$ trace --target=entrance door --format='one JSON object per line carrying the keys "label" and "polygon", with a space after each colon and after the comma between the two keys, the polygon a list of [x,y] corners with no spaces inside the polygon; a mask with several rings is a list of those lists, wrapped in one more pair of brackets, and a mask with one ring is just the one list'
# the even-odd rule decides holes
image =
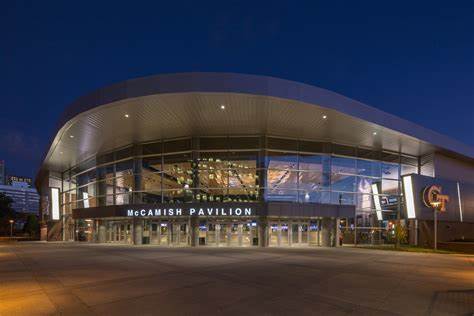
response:
{"label": "entrance door", "polygon": [[228,230],[229,226],[227,223],[222,223],[218,224],[218,236],[219,234],[218,246],[228,246],[229,242]]}
{"label": "entrance door", "polygon": [[169,230],[170,228],[172,233],[171,238],[171,244],[174,246],[183,246],[188,245],[188,224],[185,222],[173,222],[168,225],[170,225]]}
{"label": "entrance door", "polygon": [[300,225],[296,223],[292,223],[294,224],[291,224],[291,245],[293,245],[298,246],[300,243],[299,236],[300,238],[299,230],[300,232]]}
{"label": "entrance door", "polygon": [[305,224],[301,224],[300,228],[301,234],[300,233],[301,239],[301,244],[306,245],[308,245],[308,239],[309,241],[308,234],[308,224],[304,223]]}
{"label": "entrance door", "polygon": [[318,246],[319,244],[319,228],[318,223],[315,219],[314,221],[310,221],[309,228],[308,236],[309,240],[309,245],[312,246]]}
{"label": "entrance door", "polygon": [[257,224],[254,222],[250,222],[250,221],[242,224],[242,234],[241,238],[242,242],[241,245],[245,247],[250,246],[258,246],[258,235]]}
{"label": "entrance door", "polygon": [[287,223],[282,223],[280,227],[281,227],[280,231],[281,233],[281,237],[280,246],[286,247],[284,246],[289,246],[289,227]]}
{"label": "entrance door", "polygon": [[160,223],[158,222],[152,221],[150,225],[150,244],[152,244],[156,245],[160,244]]}
{"label": "entrance door", "polygon": [[229,224],[229,226],[230,230],[229,231],[229,246],[234,246],[232,247],[240,246],[241,244],[241,224],[236,223],[233,223]]}
{"label": "entrance door", "polygon": [[217,236],[217,231],[216,226],[219,226],[214,223],[209,223],[207,224],[206,241],[206,245],[215,246],[217,246],[219,236]]}
{"label": "entrance door", "polygon": [[168,246],[170,242],[170,232],[169,223],[167,222],[161,222],[159,226],[159,244],[161,245]]}
{"label": "entrance door", "polygon": [[269,246],[279,246],[279,228],[277,223],[271,223],[269,229]]}

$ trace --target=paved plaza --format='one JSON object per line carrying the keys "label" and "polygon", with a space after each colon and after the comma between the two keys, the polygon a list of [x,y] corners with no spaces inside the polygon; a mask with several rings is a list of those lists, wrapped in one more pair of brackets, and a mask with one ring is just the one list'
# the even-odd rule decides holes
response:
{"label": "paved plaza", "polygon": [[162,248],[151,246],[136,246],[38,242],[34,243],[0,244],[0,315],[196,315],[295,315],[299,314],[340,315],[350,314],[359,315],[469,315],[474,312],[474,256],[413,253],[349,248],[273,249],[187,248]]}

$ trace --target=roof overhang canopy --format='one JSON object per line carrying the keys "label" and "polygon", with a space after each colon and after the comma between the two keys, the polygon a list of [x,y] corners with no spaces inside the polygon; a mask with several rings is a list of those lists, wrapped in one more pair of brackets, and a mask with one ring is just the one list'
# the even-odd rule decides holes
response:
{"label": "roof overhang canopy", "polygon": [[58,130],[46,154],[41,170],[62,171],[94,155],[133,143],[188,136],[212,136],[265,134],[367,147],[419,156],[437,151],[441,151],[470,161],[474,161],[474,149],[442,135],[400,118],[329,91],[304,84],[273,78],[249,75],[218,73],[189,73],[183,74],[162,75],[131,80],[107,87],[79,99],[67,109],[60,121]]}

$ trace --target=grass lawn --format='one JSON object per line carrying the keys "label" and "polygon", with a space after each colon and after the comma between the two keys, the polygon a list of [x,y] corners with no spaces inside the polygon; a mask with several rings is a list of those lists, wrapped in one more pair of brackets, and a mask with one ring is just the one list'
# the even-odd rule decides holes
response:
{"label": "grass lawn", "polygon": [[389,244],[387,245],[361,245],[353,246],[354,248],[375,249],[379,250],[396,251],[412,252],[425,253],[429,253],[452,254],[458,254],[463,252],[458,252],[447,250],[439,249],[435,251],[434,249],[430,248],[426,248],[417,246],[401,245],[400,247],[396,248],[395,249],[395,245]]}

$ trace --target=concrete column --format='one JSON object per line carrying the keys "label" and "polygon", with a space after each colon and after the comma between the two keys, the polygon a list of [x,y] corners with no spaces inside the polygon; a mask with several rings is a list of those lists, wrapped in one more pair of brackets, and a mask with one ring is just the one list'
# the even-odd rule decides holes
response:
{"label": "concrete column", "polygon": [[106,238],[106,230],[105,221],[101,220],[99,221],[98,230],[98,242],[101,243],[105,243],[107,239]]}
{"label": "concrete column", "polygon": [[260,218],[258,221],[258,241],[259,247],[268,247],[268,221],[264,218]]}
{"label": "concrete column", "polygon": [[138,219],[134,219],[133,227],[134,239],[134,244],[136,245],[140,245],[142,244],[143,228],[143,220]]}
{"label": "concrete column", "polygon": [[340,219],[338,216],[335,220],[335,245],[336,247],[340,247],[340,240],[341,234],[340,227]]}
{"label": "concrete column", "polygon": [[331,218],[326,217],[321,220],[321,246],[327,247],[331,247],[335,245],[333,245],[333,241],[335,236],[333,236],[334,232],[334,226],[335,220]]}
{"label": "concrete column", "polygon": [[241,246],[242,246],[242,242],[243,238],[242,239],[243,230],[243,226],[242,224],[238,224],[238,245]]}
{"label": "concrete column", "polygon": [[174,241],[172,240],[173,236],[173,232],[174,226],[175,224],[170,221],[168,221],[168,244],[167,244],[168,246],[172,245]]}
{"label": "concrete column", "polygon": [[191,217],[189,223],[190,221],[190,242],[191,240],[190,246],[193,247],[197,247],[199,244],[199,222],[198,217]]}

